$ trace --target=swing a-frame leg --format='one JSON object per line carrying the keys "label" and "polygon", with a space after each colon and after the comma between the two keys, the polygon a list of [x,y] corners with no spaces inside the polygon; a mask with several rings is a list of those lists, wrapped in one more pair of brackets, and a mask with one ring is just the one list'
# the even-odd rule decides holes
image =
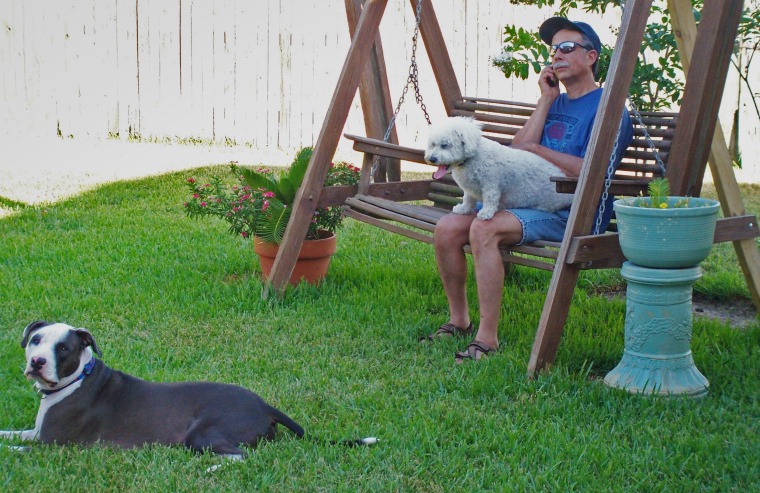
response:
{"label": "swing a-frame leg", "polygon": [[296,259],[308,231],[308,227],[320,197],[329,166],[337,148],[343,126],[346,120],[372,47],[379,32],[379,26],[388,0],[367,0],[358,22],[352,42],[312,155],[301,187],[296,196],[292,213],[270,275],[269,284],[263,292],[263,297],[267,297],[272,289],[283,293],[295,265]]}
{"label": "swing a-frame leg", "polygon": [[531,375],[553,363],[555,357],[579,274],[581,265],[566,263],[573,238],[587,234],[591,230],[597,205],[604,183],[604,178],[624,106],[651,5],[651,0],[628,0],[622,25],[608,73],[611,74],[606,83],[593,129],[588,151],[585,157],[565,235],[558,255],[536,335],[527,372]]}

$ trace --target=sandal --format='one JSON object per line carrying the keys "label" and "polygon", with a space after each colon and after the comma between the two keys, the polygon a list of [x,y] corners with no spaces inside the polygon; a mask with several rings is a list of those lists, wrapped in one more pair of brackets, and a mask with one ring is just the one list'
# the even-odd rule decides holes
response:
{"label": "sandal", "polygon": [[[455,356],[457,363],[461,363],[467,360],[479,361],[480,360],[488,357],[492,353],[497,351],[499,349],[487,345],[481,342],[473,340],[467,347],[466,351],[460,352],[456,352]],[[478,351],[482,355],[478,358]]]}
{"label": "sandal", "polygon": [[434,341],[446,337],[455,337],[468,336],[473,333],[473,326],[471,322],[467,328],[463,329],[449,322],[443,324],[434,332],[419,338],[420,341]]}

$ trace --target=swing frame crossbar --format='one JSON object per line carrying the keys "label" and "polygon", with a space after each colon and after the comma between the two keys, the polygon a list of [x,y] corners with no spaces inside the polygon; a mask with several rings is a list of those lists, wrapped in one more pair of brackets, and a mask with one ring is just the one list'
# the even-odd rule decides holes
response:
{"label": "swing frame crossbar", "polygon": [[[345,215],[427,243],[435,223],[451,204],[417,205],[402,203],[435,198],[435,194],[456,199],[456,187],[448,183],[434,185],[431,180],[400,181],[400,160],[423,162],[421,150],[400,146],[394,128],[385,143],[382,139],[393,111],[378,28],[389,0],[344,0],[352,41],[292,214],[265,293],[284,291],[314,211],[324,205],[346,205]],[[733,241],[755,305],[760,308],[760,256],[754,238],[760,236],[756,218],[745,211],[731,165],[723,162],[725,143],[717,125],[718,110],[742,8],[741,0],[706,0],[698,30],[689,0],[668,0],[668,4],[687,78],[681,113],[669,117],[675,125],[649,127],[650,134],[666,144],[667,174],[674,195],[699,196],[708,156],[725,217],[718,222],[714,241]],[[528,366],[529,376],[549,367],[554,361],[580,271],[587,268],[605,268],[619,266],[623,259],[615,232],[590,236],[599,197],[605,186],[605,172],[625,102],[652,0],[628,0],[581,174],[576,180],[556,178],[558,189],[576,194],[563,241],[557,244],[545,242],[525,246],[522,252],[514,248],[501,256],[508,262],[542,268],[548,258],[552,274]],[[423,13],[418,24],[447,115],[480,115],[491,138],[509,143],[511,119],[524,121],[533,109],[529,103],[512,103],[513,108],[503,115],[490,110],[506,102],[462,96],[431,0],[421,0]],[[351,136],[355,149],[365,153],[358,187],[326,187],[322,186],[357,89],[360,93],[368,137]],[[649,161],[641,153],[653,152],[640,144],[628,149],[630,167]],[[371,180],[374,156],[380,156],[388,181]],[[657,173],[634,173],[628,185]],[[702,55],[689,66],[693,51]],[[645,113],[646,118],[658,118],[666,115]],[[414,10],[419,0],[409,0]]]}

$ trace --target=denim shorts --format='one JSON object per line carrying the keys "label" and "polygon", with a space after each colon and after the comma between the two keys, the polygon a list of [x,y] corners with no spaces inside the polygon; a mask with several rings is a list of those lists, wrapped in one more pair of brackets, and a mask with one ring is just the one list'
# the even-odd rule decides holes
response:
{"label": "denim shorts", "polygon": [[507,209],[507,211],[513,214],[522,224],[523,234],[522,238],[518,245],[529,243],[539,240],[561,242],[563,239],[570,211],[564,210],[553,212],[531,209]]}
{"label": "denim shorts", "polygon": [[[522,225],[523,235],[521,241],[516,245],[522,245],[526,243],[531,243],[540,240],[561,242],[563,239],[570,211],[568,209],[554,212],[532,209],[505,209],[516,217]],[[478,212],[482,207],[482,203],[477,201],[475,209]]]}

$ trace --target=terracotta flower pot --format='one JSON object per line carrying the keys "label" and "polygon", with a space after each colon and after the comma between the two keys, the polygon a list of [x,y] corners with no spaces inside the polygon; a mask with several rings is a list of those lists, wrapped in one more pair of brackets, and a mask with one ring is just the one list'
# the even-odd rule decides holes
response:
{"label": "terracotta flower pot", "polygon": [[[325,233],[331,236],[314,240],[305,240],[300,251],[297,261],[289,280],[290,285],[298,285],[302,280],[312,284],[317,284],[326,276],[332,256],[336,251],[337,242],[335,233]],[[272,267],[279,248],[278,244],[267,242],[258,237],[254,237],[254,250],[259,258],[261,269],[266,279],[269,279]]]}

